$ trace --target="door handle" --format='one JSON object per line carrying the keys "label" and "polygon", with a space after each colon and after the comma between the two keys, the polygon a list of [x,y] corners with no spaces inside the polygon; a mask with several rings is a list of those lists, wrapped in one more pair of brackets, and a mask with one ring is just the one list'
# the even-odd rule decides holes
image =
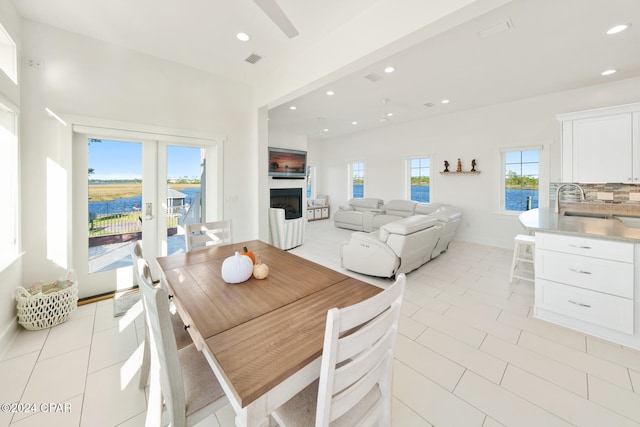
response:
{"label": "door handle", "polygon": [[571,300],[568,300],[569,303],[582,307],[591,308],[591,305],[586,304]]}
{"label": "door handle", "polygon": [[575,273],[590,275],[592,274],[591,272],[587,271],[581,270],[570,268],[569,269],[569,270]]}

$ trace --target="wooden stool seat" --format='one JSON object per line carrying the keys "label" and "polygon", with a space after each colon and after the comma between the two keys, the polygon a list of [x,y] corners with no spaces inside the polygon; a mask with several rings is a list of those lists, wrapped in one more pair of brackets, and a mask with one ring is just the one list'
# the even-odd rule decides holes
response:
{"label": "wooden stool seat", "polygon": [[535,243],[535,237],[528,235],[517,235],[514,240],[515,245],[509,279],[509,283],[512,283],[515,278],[534,282],[534,265]]}

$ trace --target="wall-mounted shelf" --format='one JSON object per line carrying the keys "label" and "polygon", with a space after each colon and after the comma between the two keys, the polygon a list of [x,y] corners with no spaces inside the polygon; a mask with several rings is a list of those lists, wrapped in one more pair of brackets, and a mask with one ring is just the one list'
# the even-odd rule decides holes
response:
{"label": "wall-mounted shelf", "polygon": [[471,171],[451,172],[452,171],[447,172],[441,171],[440,174],[445,175],[460,175],[464,174],[469,175],[477,175],[481,173],[480,171]]}

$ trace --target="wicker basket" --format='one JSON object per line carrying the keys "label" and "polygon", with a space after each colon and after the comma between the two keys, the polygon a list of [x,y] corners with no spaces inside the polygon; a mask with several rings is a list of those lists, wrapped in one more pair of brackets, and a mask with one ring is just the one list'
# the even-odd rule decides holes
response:
{"label": "wicker basket", "polygon": [[76,273],[72,270],[68,270],[66,279],[45,283],[41,282],[34,284],[29,290],[18,286],[16,295],[18,321],[23,327],[29,330],[38,330],[51,327],[62,323],[68,319],[70,315],[77,307],[78,294]]}

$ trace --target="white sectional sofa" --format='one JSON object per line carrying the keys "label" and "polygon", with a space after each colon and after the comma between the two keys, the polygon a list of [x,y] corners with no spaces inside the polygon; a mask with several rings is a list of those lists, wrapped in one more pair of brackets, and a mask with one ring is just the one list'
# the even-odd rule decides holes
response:
{"label": "white sectional sofa", "polygon": [[[341,263],[344,268],[364,274],[382,277],[393,277],[397,274],[410,272],[446,251],[455,233],[462,215],[460,210],[447,205],[414,202],[402,200],[393,200],[374,211],[370,211],[363,216],[362,231],[352,233],[349,242],[344,243],[341,248]],[[335,226],[340,226],[337,221]]]}

